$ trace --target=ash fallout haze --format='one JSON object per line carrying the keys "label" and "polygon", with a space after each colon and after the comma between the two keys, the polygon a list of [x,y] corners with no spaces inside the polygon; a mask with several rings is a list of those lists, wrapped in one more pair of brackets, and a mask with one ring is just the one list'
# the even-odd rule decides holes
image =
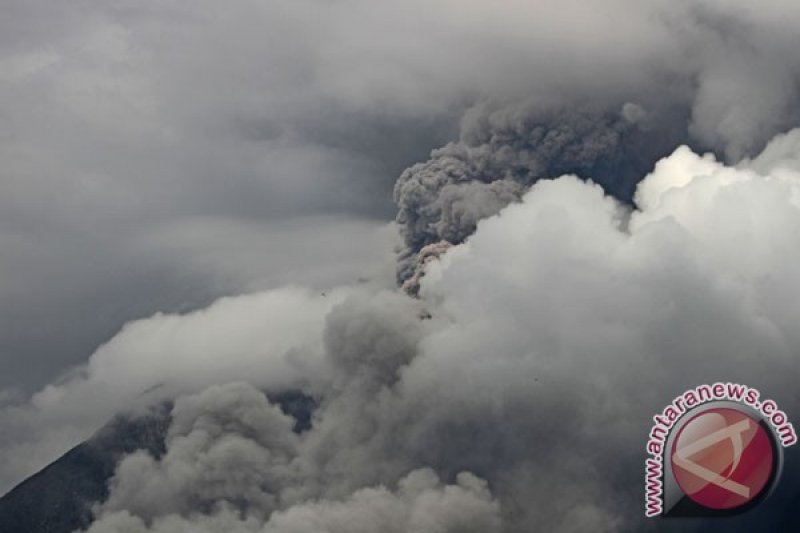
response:
{"label": "ash fallout haze", "polygon": [[692,0],[503,0],[144,0],[0,0],[0,494],[0,533],[485,533],[800,530],[800,455],[787,447],[781,481],[766,502],[737,518],[645,519],[643,463],[652,416],[679,393],[704,382],[748,383],[774,398],[791,418],[800,414],[800,4],[794,1]]}

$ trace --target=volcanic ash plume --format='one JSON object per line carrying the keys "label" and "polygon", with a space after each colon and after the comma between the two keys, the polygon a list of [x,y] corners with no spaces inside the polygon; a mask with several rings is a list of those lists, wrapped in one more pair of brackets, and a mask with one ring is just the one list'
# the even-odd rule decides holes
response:
{"label": "volcanic ash plume", "polygon": [[[570,173],[593,179],[621,199],[629,199],[636,182],[655,160],[666,154],[667,146],[674,146],[674,136],[663,122],[653,131],[655,123],[646,121],[646,111],[638,105],[628,102],[610,110],[588,106],[546,108],[527,102],[505,105],[485,102],[472,108],[463,118],[460,139],[432,152],[430,160],[413,166],[402,174],[395,187],[394,194],[399,210],[397,218],[405,244],[398,268],[398,279],[402,283],[417,277],[425,255],[419,253],[427,246],[439,243],[458,244],[474,232],[478,221],[497,213],[508,204],[518,201],[527,189],[538,180]],[[413,279],[406,287],[412,294],[418,287]]]}
{"label": "volcanic ash plume", "polygon": [[[302,431],[264,396],[298,384],[262,383],[220,385],[176,399],[164,454],[158,458],[139,451],[119,463],[108,500],[97,507],[91,533],[256,532],[579,532],[646,531],[651,524],[643,522],[641,470],[650,417],[676,394],[698,383],[731,380],[762,388],[790,413],[800,412],[800,401],[794,381],[800,350],[800,281],[794,267],[800,259],[800,130],[773,140],[761,156],[732,168],[682,147],[658,163],[636,190],[634,209],[605,194],[601,186],[570,176],[535,183],[521,198],[480,224],[472,236],[428,261],[417,299],[390,291],[354,290],[332,306],[318,340],[325,347],[315,378],[299,388],[317,401],[310,428]],[[775,521],[788,516],[772,508]]]}

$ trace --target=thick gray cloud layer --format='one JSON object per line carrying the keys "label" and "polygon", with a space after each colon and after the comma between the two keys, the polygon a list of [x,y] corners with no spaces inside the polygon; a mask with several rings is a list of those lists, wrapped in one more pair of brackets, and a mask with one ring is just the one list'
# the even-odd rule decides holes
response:
{"label": "thick gray cloud layer", "polygon": [[[783,11],[778,2],[754,14],[750,8],[709,2],[641,2],[638,7],[650,15],[640,24],[654,32],[647,44],[657,44],[660,54],[647,47],[631,63],[650,75],[644,83],[631,70],[611,81],[605,75],[537,93],[552,80],[556,86],[565,82],[559,76],[540,85],[532,81],[531,98],[480,102],[462,117],[460,139],[432,152],[430,160],[406,169],[395,186],[394,195],[399,208],[398,219],[405,242],[397,276],[414,293],[420,265],[419,251],[435,242],[458,243],[473,232],[477,221],[518,198],[522,191],[537,180],[572,173],[591,178],[619,199],[629,201],[636,183],[656,160],[670,152],[677,144],[690,143],[698,148],[713,150],[733,162],[759,151],[773,135],[797,125],[800,70],[789,49],[798,44],[786,26],[774,16]],[[670,45],[659,42],[660,30],[671,36]],[[616,56],[615,48],[600,63]],[[626,14],[627,20],[636,20],[636,14]],[[566,37],[559,45],[570,47]]]}
{"label": "thick gray cloud layer", "polygon": [[343,100],[331,84],[315,77],[326,62],[317,57],[327,39],[315,43],[305,41],[319,21],[306,17],[313,5],[293,7],[286,2],[180,3],[81,2],[62,5],[45,0],[9,1],[0,6],[0,168],[0,389],[13,388],[30,393],[80,362],[127,321],[161,311],[183,311],[202,306],[220,296],[296,282],[320,287],[351,281],[369,272],[388,250],[374,232],[393,216],[390,188],[397,174],[442,139],[448,111],[428,117],[400,115],[389,121],[371,101]]}
{"label": "thick gray cloud layer", "polygon": [[[32,391],[80,361],[126,321],[158,311],[187,310],[221,295],[285,283],[290,267],[294,281],[322,286],[362,275],[359,265],[372,256],[366,238],[350,238],[358,219],[392,219],[391,186],[404,168],[454,137],[463,110],[488,99],[496,109],[478,116],[519,115],[518,141],[473,137],[468,131],[491,132],[492,128],[467,124],[456,152],[472,146],[471,156],[453,155],[467,165],[506,159],[529,180],[566,169],[603,173],[587,163],[620,161],[640,171],[684,137],[734,159],[757,152],[767,139],[797,122],[797,6],[790,2],[719,2],[715,0],[562,2],[557,5],[517,0],[489,8],[482,0],[389,2],[298,0],[212,2],[142,2],[88,0],[61,5],[47,0],[6,0],[0,23],[0,226],[1,266],[0,386]],[[439,224],[406,234],[410,255],[441,229],[454,238],[519,192],[516,186],[474,184],[419,203],[402,194],[404,225],[415,219]],[[620,110],[625,117],[649,122],[657,142],[616,142]],[[484,184],[502,178],[491,165],[467,173]],[[539,146],[536,124],[567,137]],[[326,249],[302,243],[326,227]],[[560,141],[579,151],[558,152]],[[534,102],[521,116],[519,101]],[[164,247],[165,233],[180,239]],[[432,174],[444,160],[421,169]],[[601,141],[598,146],[568,132]]]}

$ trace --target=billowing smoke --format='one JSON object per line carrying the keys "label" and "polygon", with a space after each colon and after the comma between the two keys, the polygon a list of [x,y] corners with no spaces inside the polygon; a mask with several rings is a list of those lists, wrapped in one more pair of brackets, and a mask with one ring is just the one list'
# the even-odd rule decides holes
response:
{"label": "billowing smoke", "polygon": [[639,57],[638,69],[647,74],[646,82],[626,71],[613,83],[600,74],[594,79],[582,80],[577,88],[557,79],[553,88],[547,80],[531,79],[532,98],[485,100],[470,108],[462,118],[459,139],[431,152],[431,158],[406,170],[395,185],[394,196],[399,209],[397,220],[405,244],[401,247],[397,278],[414,295],[430,249],[420,255],[425,246],[458,244],[474,232],[477,222],[518,199],[536,181],[571,173],[601,184],[606,192],[628,204],[636,185],[655,162],[683,143],[701,151],[710,151],[730,164],[759,153],[773,136],[800,124],[800,64],[792,51],[798,44],[788,21],[793,18],[786,5],[769,4],[759,11],[745,5],[732,10],[715,1],[638,3],[647,22],[641,24],[656,37],[665,30],[669,43],[652,56]]}
{"label": "billowing smoke", "polygon": [[438,243],[458,244],[474,232],[478,221],[495,214],[508,204],[519,200],[522,194],[539,179],[574,174],[593,179],[621,199],[629,199],[636,183],[652,164],[679,141],[668,127],[648,118],[647,111],[637,104],[628,102],[612,110],[594,109],[585,105],[581,108],[543,108],[534,101],[502,106],[485,102],[470,109],[462,120],[460,139],[432,152],[430,160],[413,166],[403,173],[395,186],[394,194],[399,210],[397,218],[405,244],[400,254],[398,279],[402,283],[414,278],[407,286],[411,293],[418,289],[417,279],[426,254],[418,255],[427,246]]}
{"label": "billowing smoke", "polygon": [[112,495],[102,508],[105,515],[91,527],[90,532],[119,531],[235,531],[297,533],[309,531],[332,532],[365,532],[449,531],[490,533],[500,531],[499,505],[493,500],[485,482],[468,473],[459,474],[451,485],[444,485],[431,469],[424,468],[413,471],[398,481],[393,491],[381,486],[357,489],[343,500],[323,500],[298,497],[308,492],[307,478],[299,467],[300,439],[291,431],[292,423],[277,407],[271,406],[261,392],[249,385],[241,383],[213,387],[197,395],[181,398],[176,405],[167,442],[169,451],[157,461],[142,451],[121,461],[112,484]]}
{"label": "billowing smoke", "polygon": [[445,486],[429,468],[413,471],[399,482],[395,492],[382,487],[360,489],[345,501],[315,501],[294,506],[285,511],[274,513],[266,525],[255,519],[242,519],[241,514],[225,509],[201,521],[174,515],[156,518],[149,526],[138,516],[123,512],[107,515],[89,529],[89,533],[100,533],[108,531],[124,531],[130,533],[219,533],[304,533],[311,531],[322,533],[370,533],[378,531],[389,533],[424,532],[496,533],[501,530],[497,503],[492,500],[484,482],[467,473],[458,476],[454,484]]}
{"label": "billowing smoke", "polygon": [[[299,313],[285,317],[282,328],[307,332],[293,343],[320,347],[317,356],[300,357],[312,371],[305,381],[288,372],[273,376],[243,373],[235,382],[205,388],[199,380],[175,401],[164,453],[156,457],[142,450],[122,459],[110,484],[110,498],[96,506],[91,533],[260,532],[521,532],[645,531],[656,526],[643,522],[641,466],[650,417],[676,394],[697,383],[729,379],[762,388],[791,414],[800,409],[796,383],[800,286],[794,266],[800,259],[800,130],[775,139],[760,156],[732,168],[682,146],[660,162],[635,190],[635,208],[606,194],[599,185],[571,176],[537,182],[516,202],[478,224],[474,234],[427,263],[418,296],[366,287],[341,290],[326,309],[327,296],[307,297],[309,309],[325,309],[322,328]],[[93,357],[94,368],[136,330],[152,355],[178,353],[208,326],[198,316],[157,317],[132,325]],[[266,396],[291,388],[316,399],[310,428],[302,430]],[[92,372],[58,388],[62,401],[73,400],[102,378]],[[287,345],[263,351],[264,365],[297,358],[298,351]],[[238,328],[229,335],[220,330],[206,353],[210,357],[247,331]],[[278,293],[271,303],[277,311],[288,294]],[[771,509],[774,520],[784,520],[783,509]],[[129,357],[139,345],[128,342]]]}

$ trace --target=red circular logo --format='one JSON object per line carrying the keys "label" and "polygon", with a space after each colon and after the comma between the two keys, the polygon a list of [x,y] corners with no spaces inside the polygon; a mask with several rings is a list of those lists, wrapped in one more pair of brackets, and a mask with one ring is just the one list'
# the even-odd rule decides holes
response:
{"label": "red circular logo", "polygon": [[721,407],[707,409],[691,418],[680,430],[673,442],[671,453],[672,470],[676,481],[683,492],[698,504],[710,509],[732,509],[749,503],[763,492],[772,478],[775,459],[771,437],[758,420],[735,408]]}

